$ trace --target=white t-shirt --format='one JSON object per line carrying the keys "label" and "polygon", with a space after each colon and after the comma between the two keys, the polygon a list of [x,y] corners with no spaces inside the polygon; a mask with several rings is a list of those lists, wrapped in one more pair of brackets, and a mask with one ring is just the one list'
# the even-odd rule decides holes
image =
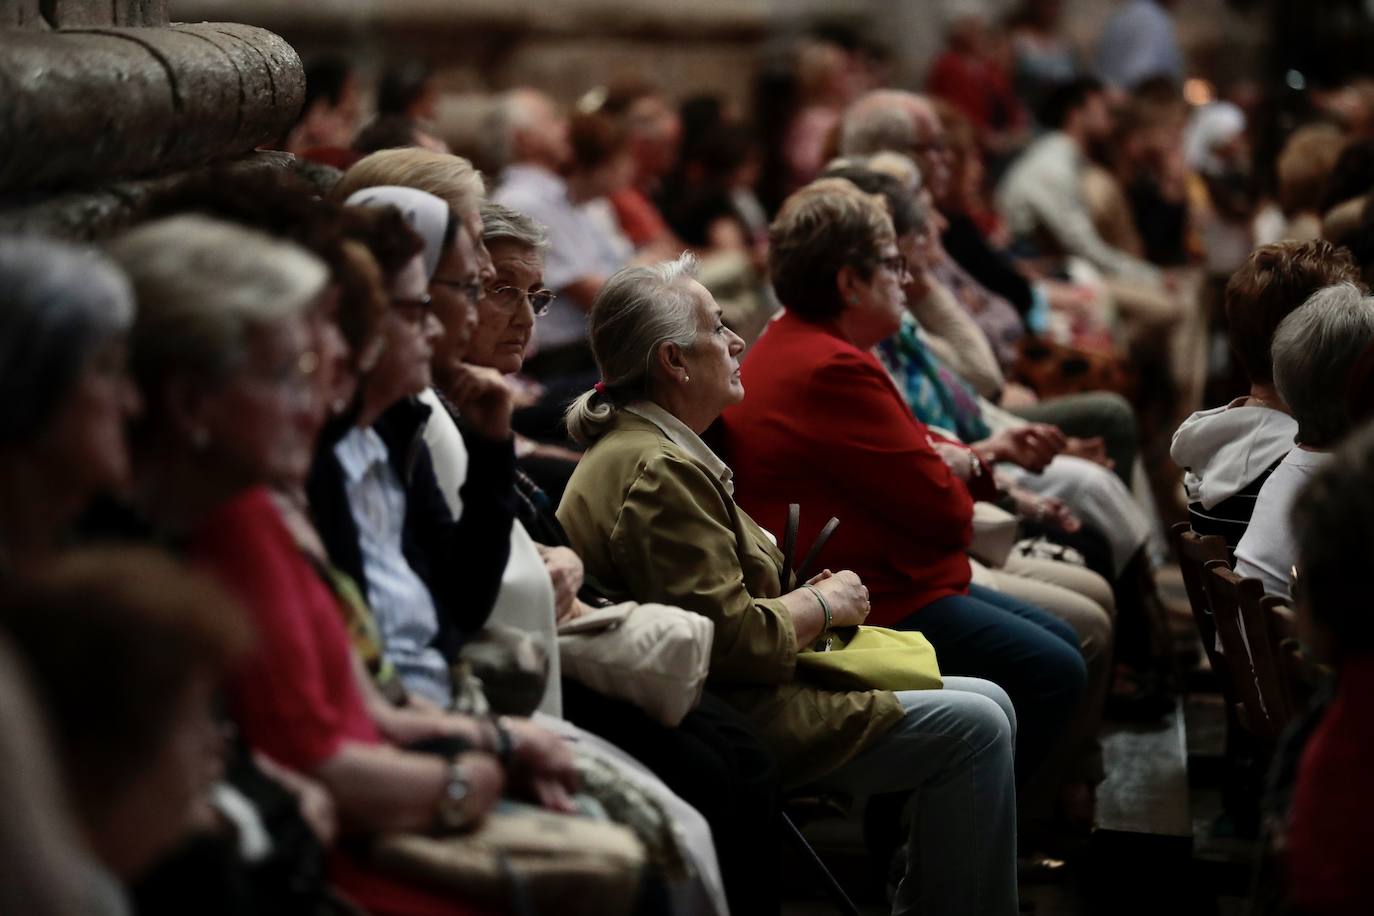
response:
{"label": "white t-shirt", "polygon": [[1297,544],[1293,536],[1290,512],[1299,492],[1331,458],[1331,453],[1294,448],[1270,475],[1260,490],[1251,520],[1235,551],[1236,557],[1235,571],[1242,576],[1262,579],[1266,593],[1290,600],[1291,571],[1297,560]]}

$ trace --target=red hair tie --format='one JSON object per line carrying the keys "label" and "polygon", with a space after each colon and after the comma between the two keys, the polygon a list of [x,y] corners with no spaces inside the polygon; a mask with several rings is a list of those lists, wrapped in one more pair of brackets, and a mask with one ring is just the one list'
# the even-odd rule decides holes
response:
{"label": "red hair tie", "polygon": [[596,393],[604,395],[606,390],[606,386],[604,381],[597,381],[593,387]]}

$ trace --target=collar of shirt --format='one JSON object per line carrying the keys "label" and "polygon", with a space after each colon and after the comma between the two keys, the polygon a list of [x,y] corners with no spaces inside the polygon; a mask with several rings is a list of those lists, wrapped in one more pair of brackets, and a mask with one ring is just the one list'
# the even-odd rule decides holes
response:
{"label": "collar of shirt", "polygon": [[355,427],[342,437],[335,446],[335,454],[339,461],[347,482],[355,484],[365,478],[371,469],[379,464],[385,466],[389,459],[389,452],[381,437],[371,428],[359,428]]}
{"label": "collar of shirt", "polygon": [[652,401],[638,401],[624,408],[628,412],[640,417],[655,425],[666,437],[685,452],[694,460],[706,467],[720,482],[728,494],[733,497],[733,472],[695,433],[677,418]]}

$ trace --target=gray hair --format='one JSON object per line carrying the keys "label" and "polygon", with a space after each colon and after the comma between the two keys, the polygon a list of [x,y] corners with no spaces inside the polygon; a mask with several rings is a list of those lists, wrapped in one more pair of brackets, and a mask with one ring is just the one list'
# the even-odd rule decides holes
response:
{"label": "gray hair", "polygon": [[489,246],[494,243],[505,242],[540,251],[545,250],[548,246],[548,239],[546,230],[532,218],[516,210],[494,202],[487,202],[482,205],[481,212],[483,231],[483,242]]}
{"label": "gray hair", "polygon": [[1352,430],[1352,421],[1347,408],[1345,393],[1352,368],[1366,347],[1374,340],[1374,300],[1348,281],[1318,291],[1277,326],[1271,347],[1274,380],[1277,390],[1298,423],[1298,443],[1314,448],[1331,449]]}
{"label": "gray hair", "polygon": [[913,115],[914,110],[925,103],[920,97],[908,92],[893,90],[876,90],[864,96],[847,109],[841,121],[840,129],[839,150],[843,156],[867,156],[886,151],[909,153],[919,142]]}
{"label": "gray hair", "polygon": [[20,442],[39,432],[56,412],[91,354],[100,344],[128,330],[134,315],[133,295],[125,278],[104,258],[93,251],[50,239],[35,237],[0,238],[0,414],[0,443]]}
{"label": "gray hair", "polygon": [[320,295],[330,276],[322,261],[299,247],[252,230],[200,216],[188,215],[158,220],[129,231],[110,244],[109,253],[130,277],[140,309],[133,333],[132,362],[137,378],[147,391],[172,371],[186,371],[214,384],[232,373],[244,354],[251,329],[300,315]]}
{"label": "gray hair", "polygon": [[698,336],[697,296],[684,282],[695,278],[698,266],[696,257],[688,252],[676,259],[652,265],[624,268],[609,278],[596,297],[589,316],[590,347],[599,369],[604,392],[588,391],[575,400],[565,412],[565,422],[573,440],[588,446],[607,432],[622,406],[648,397],[653,383],[653,366],[661,345],[671,342],[684,349],[692,349]]}

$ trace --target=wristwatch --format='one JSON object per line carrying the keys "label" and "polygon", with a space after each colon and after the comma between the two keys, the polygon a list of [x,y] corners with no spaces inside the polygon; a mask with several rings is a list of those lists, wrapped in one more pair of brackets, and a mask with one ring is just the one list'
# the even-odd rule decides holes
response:
{"label": "wristwatch", "polygon": [[448,780],[436,808],[436,825],[440,832],[458,832],[464,830],[470,825],[472,818],[468,808],[467,801],[471,791],[470,784],[463,765],[455,760],[450,762],[448,770]]}

